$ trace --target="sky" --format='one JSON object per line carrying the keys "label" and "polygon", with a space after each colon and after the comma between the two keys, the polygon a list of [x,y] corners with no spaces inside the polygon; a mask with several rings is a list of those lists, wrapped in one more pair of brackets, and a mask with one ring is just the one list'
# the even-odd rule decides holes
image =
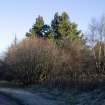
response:
{"label": "sky", "polygon": [[35,18],[39,15],[43,16],[44,19],[46,24],[50,24],[51,20],[52,20],[55,13],[56,12],[63,13],[61,12],[66,11],[69,15],[71,20],[78,24],[78,28],[82,30],[84,32],[88,29],[88,25],[91,21],[92,18],[98,18],[103,14],[105,14],[105,0],[0,0],[0,53],[2,53],[7,50],[8,47],[10,46],[14,39],[16,34],[18,40],[23,40],[21,39],[25,38],[25,33],[29,31],[35,21]]}

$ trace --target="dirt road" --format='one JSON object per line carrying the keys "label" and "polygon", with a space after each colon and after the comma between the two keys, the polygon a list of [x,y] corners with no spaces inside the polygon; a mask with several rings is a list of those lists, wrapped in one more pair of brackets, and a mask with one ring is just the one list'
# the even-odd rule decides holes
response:
{"label": "dirt road", "polygon": [[18,103],[12,100],[6,96],[0,94],[0,105],[18,105]]}
{"label": "dirt road", "polygon": [[[101,87],[101,88],[90,91],[85,92],[83,91],[73,90],[75,89],[71,90],[67,90],[67,92],[65,91],[55,90],[57,89],[50,90],[42,88],[24,89],[18,88],[20,89],[4,88],[0,88],[0,93],[3,93],[0,96],[0,105],[105,105],[105,87]],[[4,97],[3,95],[4,93]],[[12,99],[13,97],[13,101]],[[12,98],[9,98],[10,97]]]}

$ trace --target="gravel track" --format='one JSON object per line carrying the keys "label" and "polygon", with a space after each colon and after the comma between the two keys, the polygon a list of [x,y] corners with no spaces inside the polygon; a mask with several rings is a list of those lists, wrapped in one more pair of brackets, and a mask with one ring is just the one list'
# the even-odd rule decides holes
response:
{"label": "gravel track", "polygon": [[0,94],[0,105],[19,105],[17,102],[12,100],[8,97],[4,95]]}
{"label": "gravel track", "polygon": [[35,89],[30,88],[32,89],[20,89],[4,88],[0,88],[0,105],[105,105],[105,87],[101,87],[101,88],[86,92],[82,91],[74,90],[75,89],[65,92],[67,91],[62,92],[64,91],[56,90],[56,89],[52,91],[52,90],[49,91],[48,89],[38,88],[40,89],[33,88]]}

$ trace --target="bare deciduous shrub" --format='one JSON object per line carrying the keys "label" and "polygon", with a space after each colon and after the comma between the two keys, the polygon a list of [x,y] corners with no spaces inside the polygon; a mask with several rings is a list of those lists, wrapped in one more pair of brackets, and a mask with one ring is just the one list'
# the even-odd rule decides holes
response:
{"label": "bare deciduous shrub", "polygon": [[9,48],[8,52],[5,59],[7,63],[11,66],[11,77],[12,75],[14,79],[15,79],[21,83],[26,84],[30,84],[40,81],[46,80],[48,78],[47,75],[51,70],[53,67],[53,60],[55,55],[57,51],[55,47],[47,40],[42,39],[38,39],[34,38],[36,39],[27,39],[23,41],[17,45],[15,46],[11,46],[11,48]]}
{"label": "bare deciduous shrub", "polygon": [[82,40],[76,40],[72,41],[68,40],[63,40],[62,45],[62,47],[56,47],[56,46],[51,40],[45,39],[31,38],[33,39],[26,39],[19,43],[20,44],[13,45],[9,48],[7,54],[6,52],[5,62],[9,65],[11,69],[8,70],[9,77],[11,77],[13,81],[14,81],[21,84],[26,85],[38,83],[46,83],[50,82],[51,86],[52,85],[63,87],[66,86],[70,86],[74,85],[75,86],[79,86],[84,84],[86,86],[90,84],[88,83],[94,84],[98,81],[103,81],[105,76],[104,76],[103,72],[100,74],[97,73],[95,64],[94,57],[92,54],[92,50],[86,47],[81,41]]}

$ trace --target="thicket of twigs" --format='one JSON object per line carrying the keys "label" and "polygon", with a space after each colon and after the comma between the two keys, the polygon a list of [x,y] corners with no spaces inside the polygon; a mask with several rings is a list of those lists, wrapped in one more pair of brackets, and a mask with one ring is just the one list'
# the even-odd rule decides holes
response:
{"label": "thicket of twigs", "polygon": [[[101,64],[97,63],[99,59],[95,59],[95,57],[98,58],[98,52],[100,48],[97,44],[94,48],[94,50],[85,46],[82,42],[78,40],[72,41],[67,40],[63,40],[62,45],[62,47],[57,47],[56,44],[48,39],[34,38],[32,39],[26,39],[21,42],[17,44],[13,44],[8,50],[8,51],[5,56],[5,62],[7,66],[8,69],[5,70],[4,76],[6,80],[15,82],[16,83],[24,85],[28,85],[40,83],[45,84],[49,84],[50,86],[67,87],[79,87],[83,86],[88,87],[86,86],[92,87],[96,86],[96,84],[104,81],[105,77],[105,72],[104,67],[105,69],[104,61],[101,61]],[[94,57],[93,51],[97,55]]]}

